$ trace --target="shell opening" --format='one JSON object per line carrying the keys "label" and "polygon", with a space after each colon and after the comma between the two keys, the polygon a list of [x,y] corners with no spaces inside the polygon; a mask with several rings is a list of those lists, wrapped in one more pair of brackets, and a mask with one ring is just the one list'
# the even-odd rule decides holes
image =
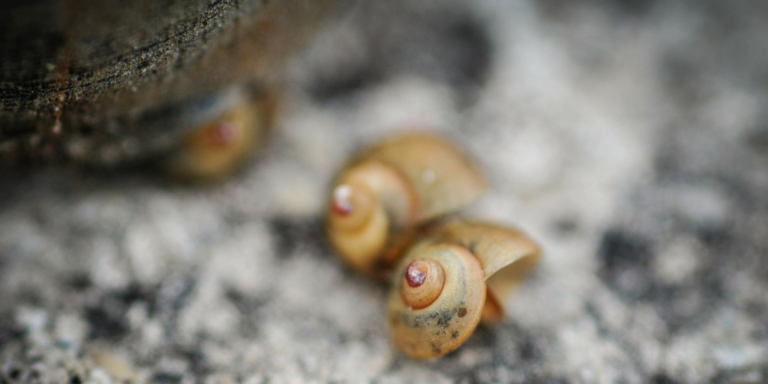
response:
{"label": "shell opening", "polygon": [[402,284],[402,293],[403,299],[408,306],[415,309],[420,309],[428,306],[434,302],[441,294],[445,283],[445,271],[437,261],[420,259],[412,262],[406,269],[404,277],[406,284]]}
{"label": "shell opening", "polygon": [[482,321],[487,324],[492,324],[502,321],[506,315],[506,311],[505,306],[508,299],[518,287],[528,276],[538,263],[539,259],[539,251],[525,256],[496,271],[493,275],[489,276],[486,281],[487,287],[487,298]]}

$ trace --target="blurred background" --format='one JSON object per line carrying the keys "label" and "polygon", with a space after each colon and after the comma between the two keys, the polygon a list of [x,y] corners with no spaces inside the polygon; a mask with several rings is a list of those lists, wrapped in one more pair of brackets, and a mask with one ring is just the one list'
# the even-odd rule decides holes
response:
{"label": "blurred background", "polygon": [[[361,1],[344,2],[275,75],[283,101],[266,143],[249,163],[226,182],[194,187],[178,185],[145,170],[103,171],[50,167],[5,175],[0,182],[0,383],[292,383],[296,382],[633,383],[762,383],[768,381],[768,7],[764,2],[599,0]],[[480,162],[492,180],[491,192],[466,210],[467,214],[521,227],[544,247],[544,260],[536,272],[511,300],[510,320],[499,326],[478,329],[463,347],[441,359],[426,362],[407,359],[391,345],[385,310],[386,287],[353,273],[329,250],[322,224],[331,178],[355,151],[393,133],[416,130],[440,133],[458,142]]]}

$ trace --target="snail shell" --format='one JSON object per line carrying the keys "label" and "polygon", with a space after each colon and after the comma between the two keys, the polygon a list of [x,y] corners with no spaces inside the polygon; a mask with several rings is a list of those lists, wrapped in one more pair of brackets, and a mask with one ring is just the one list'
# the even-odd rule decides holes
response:
{"label": "snail shell", "polygon": [[232,103],[217,116],[203,123],[188,135],[180,147],[167,158],[164,165],[167,173],[181,180],[193,182],[208,182],[222,179],[234,172],[252,153],[255,148],[260,145],[267,127],[271,124],[277,101],[271,93],[265,93],[256,98],[249,95],[238,94]]}
{"label": "snail shell", "polygon": [[352,267],[367,274],[376,275],[389,270],[412,240],[417,225],[444,214],[457,210],[482,194],[486,187],[485,179],[460,150],[446,140],[428,134],[410,134],[379,144],[362,154],[342,171],[336,181],[330,198],[327,231],[334,247]]}
{"label": "snail shell", "polygon": [[393,286],[389,295],[388,306],[390,324],[395,343],[406,355],[416,358],[431,358],[441,356],[459,347],[474,330],[479,322],[491,323],[502,320],[505,312],[503,308],[504,299],[538,262],[541,248],[521,232],[494,224],[454,220],[429,229],[423,238],[412,247],[396,269]]}

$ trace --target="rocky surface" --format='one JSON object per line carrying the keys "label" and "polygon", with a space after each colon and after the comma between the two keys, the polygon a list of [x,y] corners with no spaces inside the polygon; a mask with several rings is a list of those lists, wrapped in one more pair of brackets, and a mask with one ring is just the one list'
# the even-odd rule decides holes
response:
{"label": "rocky surface", "polygon": [[[757,2],[569,1],[488,1],[456,2],[358,3],[336,17],[286,71],[287,103],[267,149],[231,181],[211,187],[181,188],[145,172],[96,172],[50,169],[23,176],[6,175],[0,183],[0,383],[290,383],[294,382],[639,383],[760,383],[768,381],[768,86],[768,9]],[[546,251],[542,266],[511,300],[510,321],[477,331],[461,349],[434,361],[411,361],[392,348],[384,314],[385,287],[354,274],[335,257],[324,239],[321,214],[332,174],[351,153],[381,136],[411,128],[440,132],[464,144],[486,168],[494,188],[465,214],[517,225],[535,237]]]}

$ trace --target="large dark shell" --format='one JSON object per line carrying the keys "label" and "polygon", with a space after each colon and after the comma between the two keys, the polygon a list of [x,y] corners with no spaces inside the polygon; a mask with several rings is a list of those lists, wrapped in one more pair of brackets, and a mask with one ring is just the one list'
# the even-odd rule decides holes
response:
{"label": "large dark shell", "polygon": [[[92,162],[107,142],[134,136],[132,152],[141,154],[147,131],[170,131],[183,127],[177,115],[188,109],[210,104],[219,90],[255,79],[265,74],[307,35],[335,0],[164,0],[27,0],[0,0],[0,157],[0,161],[18,158],[55,158],[62,154]],[[169,123],[156,123],[168,116]]]}

